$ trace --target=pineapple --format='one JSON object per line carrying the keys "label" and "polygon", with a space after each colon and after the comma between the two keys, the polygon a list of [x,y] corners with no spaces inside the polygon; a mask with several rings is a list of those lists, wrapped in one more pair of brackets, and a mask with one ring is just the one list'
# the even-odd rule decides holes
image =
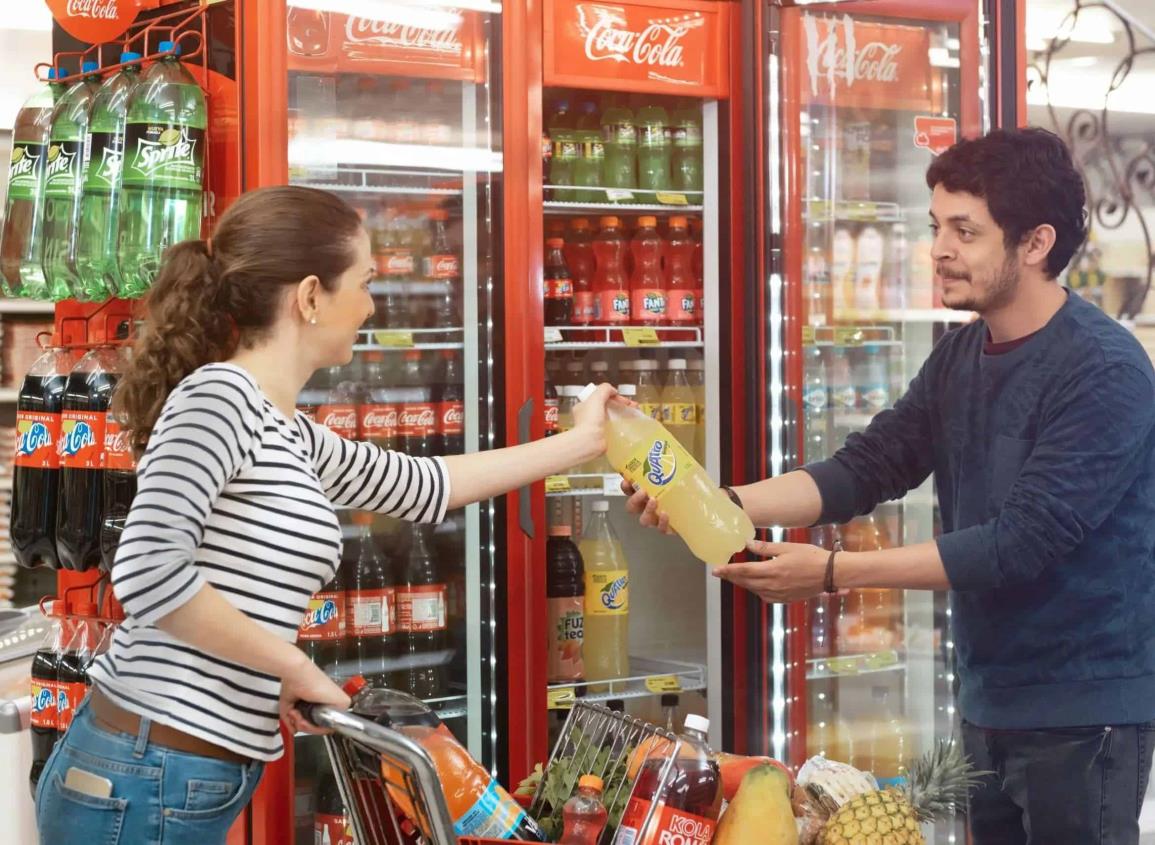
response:
{"label": "pineapple", "polygon": [[[925,845],[920,823],[944,817],[964,803],[970,790],[986,772],[977,772],[954,741],[939,741],[927,755],[911,766],[906,784],[901,789],[892,787],[865,793],[845,803],[833,813],[827,821],[818,840],[819,845]],[[826,804],[820,796],[814,796],[814,805]]]}

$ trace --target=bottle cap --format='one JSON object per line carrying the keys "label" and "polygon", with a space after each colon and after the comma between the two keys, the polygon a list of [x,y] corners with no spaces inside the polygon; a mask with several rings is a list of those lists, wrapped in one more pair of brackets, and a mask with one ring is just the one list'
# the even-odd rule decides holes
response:
{"label": "bottle cap", "polygon": [[57,68],[53,67],[48,69],[47,76],[48,80],[53,81],[63,79],[67,77],[67,73],[61,68]]}
{"label": "bottle cap", "polygon": [[620,369],[629,371],[636,370],[640,359],[630,359],[621,362],[619,365]]}
{"label": "bottle cap", "polygon": [[547,247],[554,249],[559,249],[565,247],[565,242],[563,238],[552,237],[546,240]]}
{"label": "bottle cap", "polygon": [[405,352],[404,356],[405,360],[410,361],[415,360],[419,361],[422,356],[421,350],[410,350]]}
{"label": "bottle cap", "polygon": [[590,369],[594,372],[608,372],[609,368],[609,361],[600,360],[592,363]]}
{"label": "bottle cap", "polygon": [[354,697],[369,685],[364,676],[356,675],[349,678],[344,684],[342,688],[352,699]]}
{"label": "bottle cap", "polygon": [[619,395],[628,398],[636,396],[637,392],[637,387],[633,384],[620,384],[617,388]]}
{"label": "bottle cap", "polygon": [[684,359],[670,359],[667,363],[667,368],[673,370],[683,370],[687,369],[687,361]]}
{"label": "bottle cap", "polygon": [[584,218],[576,218],[571,223],[571,228],[576,231],[587,231],[590,227],[589,219]]}
{"label": "bottle cap", "polygon": [[705,366],[704,359],[699,358],[697,359],[690,359],[688,362],[688,369],[693,370],[704,370]]}
{"label": "bottle cap", "polygon": [[166,40],[159,43],[157,49],[159,53],[172,53],[177,56],[181,55],[182,51],[180,45],[170,40]]}
{"label": "bottle cap", "polygon": [[669,224],[671,228],[686,228],[688,224],[687,216],[674,216],[669,219]]}
{"label": "bottle cap", "polygon": [[584,392],[585,389],[577,385],[564,385],[557,387],[558,395],[562,397],[575,397],[582,401],[587,398]]}
{"label": "bottle cap", "polygon": [[657,224],[657,219],[653,216],[641,216],[638,220],[638,226],[645,228],[654,228]]}
{"label": "bottle cap", "polygon": [[573,531],[571,525],[560,524],[556,525],[551,525],[549,528],[549,537],[572,537]]}
{"label": "bottle cap", "polygon": [[580,777],[578,784],[579,788],[589,788],[601,792],[604,786],[602,778],[596,775],[588,774]]}
{"label": "bottle cap", "polygon": [[126,51],[121,53],[118,60],[121,64],[138,61],[142,58],[141,54],[130,51]]}
{"label": "bottle cap", "polygon": [[446,221],[450,218],[448,212],[444,209],[436,209],[431,211],[428,216],[430,220],[437,221]]}
{"label": "bottle cap", "polygon": [[658,362],[653,360],[642,360],[637,362],[636,370],[637,369],[644,372],[656,372],[658,369]]}
{"label": "bottle cap", "polygon": [[595,501],[591,505],[591,511],[597,513],[605,513],[609,511],[609,501],[604,499]]}
{"label": "bottle cap", "polygon": [[359,526],[371,526],[373,522],[373,514],[365,511],[355,511],[352,515],[351,520],[352,524]]}
{"label": "bottle cap", "polygon": [[[577,395],[579,401],[584,402],[596,391],[597,385],[590,383],[579,389]],[[559,390],[564,390],[567,388],[562,388]]]}
{"label": "bottle cap", "polygon": [[609,228],[613,227],[615,228],[619,226],[619,218],[615,216],[605,216],[600,218],[599,223],[602,228]]}
{"label": "bottle cap", "polygon": [[710,723],[708,718],[695,714],[689,714],[685,717],[684,726],[685,729],[694,731],[704,734],[708,734]]}
{"label": "bottle cap", "polygon": [[98,72],[100,67],[98,62],[89,60],[82,62],[81,69],[82,74],[90,74]]}

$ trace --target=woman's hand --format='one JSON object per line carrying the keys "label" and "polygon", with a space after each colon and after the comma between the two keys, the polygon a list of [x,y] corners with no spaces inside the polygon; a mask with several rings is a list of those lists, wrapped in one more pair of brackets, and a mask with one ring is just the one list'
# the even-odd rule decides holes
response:
{"label": "woman's hand", "polygon": [[603,383],[585,400],[577,404],[573,410],[574,430],[580,433],[589,446],[591,459],[603,455],[607,449],[606,424],[608,419],[607,406],[611,401],[620,401],[616,390],[611,384]]}
{"label": "woman's hand", "polygon": [[300,658],[282,678],[282,686],[279,705],[280,718],[293,733],[323,734],[328,732],[307,721],[297,708],[298,701],[332,706],[347,710],[351,705],[351,698],[301,651]]}

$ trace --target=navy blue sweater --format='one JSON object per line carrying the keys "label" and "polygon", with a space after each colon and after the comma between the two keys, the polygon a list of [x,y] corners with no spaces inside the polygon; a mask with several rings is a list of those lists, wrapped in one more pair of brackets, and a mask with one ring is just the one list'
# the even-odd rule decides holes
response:
{"label": "navy blue sweater", "polygon": [[1155,720],[1155,372],[1146,353],[1130,333],[1079,297],[1069,294],[1067,303],[1041,331],[1004,355],[985,354],[986,326],[981,320],[951,332],[941,340],[894,409],[878,414],[864,433],[852,435],[831,459],[805,467],[820,487],[824,508],[821,522],[844,522],[916,487],[934,471],[944,530],[937,542],[949,581],[962,717],[981,727],[1021,729],[1135,723]]}

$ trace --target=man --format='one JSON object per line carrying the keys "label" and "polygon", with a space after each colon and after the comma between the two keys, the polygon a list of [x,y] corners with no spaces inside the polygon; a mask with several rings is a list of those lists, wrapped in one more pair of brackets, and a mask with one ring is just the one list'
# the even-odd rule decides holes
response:
{"label": "man", "polygon": [[[979,319],[944,336],[902,398],[828,460],[732,491],[757,525],[794,527],[843,522],[907,493],[934,472],[944,530],[936,541],[873,552],[830,552],[812,545],[753,543],[750,551],[771,559],[722,567],[714,574],[774,602],[803,601],[827,589],[886,588],[950,590],[964,748],[979,768],[996,772],[971,796],[970,819],[975,845],[1137,843],[1139,814],[1155,747],[1155,375],[1146,353],[1127,331],[1055,281],[1085,238],[1084,186],[1061,139],[1043,130],[1027,128],[960,142],[935,160],[927,172],[935,268],[947,307],[979,313]],[[629,502],[644,524],[667,528],[667,521],[642,492]]]}

